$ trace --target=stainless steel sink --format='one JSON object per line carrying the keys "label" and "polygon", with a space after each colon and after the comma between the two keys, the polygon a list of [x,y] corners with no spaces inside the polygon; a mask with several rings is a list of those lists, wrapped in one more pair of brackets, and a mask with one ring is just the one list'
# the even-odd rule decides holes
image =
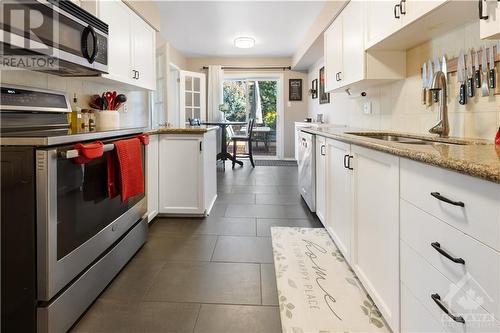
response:
{"label": "stainless steel sink", "polygon": [[356,135],[380,140],[400,143],[405,144],[427,145],[440,144],[463,145],[469,144],[466,142],[453,141],[441,138],[430,138],[426,139],[422,138],[414,137],[406,135],[393,134],[379,133],[361,133],[351,132],[346,134]]}

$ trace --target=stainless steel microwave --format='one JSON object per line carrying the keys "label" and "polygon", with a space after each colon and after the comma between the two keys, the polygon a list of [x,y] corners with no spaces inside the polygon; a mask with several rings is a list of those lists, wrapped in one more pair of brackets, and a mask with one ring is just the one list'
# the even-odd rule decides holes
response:
{"label": "stainless steel microwave", "polygon": [[15,67],[26,66],[22,68],[63,76],[95,76],[108,72],[108,25],[96,17],[70,1],[48,0],[7,0],[2,2],[0,10],[0,51],[3,66]]}

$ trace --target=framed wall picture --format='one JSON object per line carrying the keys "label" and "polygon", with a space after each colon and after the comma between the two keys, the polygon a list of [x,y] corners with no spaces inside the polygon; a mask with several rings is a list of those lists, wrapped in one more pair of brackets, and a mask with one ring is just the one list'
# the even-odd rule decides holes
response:
{"label": "framed wall picture", "polygon": [[289,79],[289,101],[302,101],[302,79]]}
{"label": "framed wall picture", "polygon": [[318,79],[314,79],[311,84],[311,95],[312,99],[317,99],[318,97]]}
{"label": "framed wall picture", "polygon": [[323,66],[319,71],[319,104],[326,104],[330,102],[330,95],[329,93],[325,93],[325,69]]}

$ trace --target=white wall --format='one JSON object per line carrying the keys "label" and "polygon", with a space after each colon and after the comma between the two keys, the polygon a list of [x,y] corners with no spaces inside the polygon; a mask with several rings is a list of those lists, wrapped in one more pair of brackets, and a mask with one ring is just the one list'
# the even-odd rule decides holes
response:
{"label": "white wall", "polygon": [[[308,112],[312,117],[317,113],[324,113],[328,123],[337,124],[344,124],[354,127],[379,130],[389,130],[422,133],[426,133],[437,121],[437,105],[427,108],[421,104],[421,90],[420,67],[429,58],[437,54],[441,55],[446,54],[447,58],[457,57],[461,48],[477,48],[486,43],[479,40],[479,22],[474,22],[449,32],[432,40],[407,51],[406,57],[407,67],[406,79],[367,89],[367,98],[349,99],[345,93],[331,94],[331,103],[324,105],[319,105],[319,99],[312,100],[309,96]],[[456,75],[449,75],[450,86],[448,104],[450,127],[450,135],[459,137],[482,138],[492,140],[500,124],[500,96],[469,98],[468,104],[464,106],[459,105],[457,96]],[[321,58],[308,72],[308,88],[313,79],[318,77],[319,68],[324,64]],[[371,100],[374,113],[370,115],[364,115],[362,111],[363,103]]]}

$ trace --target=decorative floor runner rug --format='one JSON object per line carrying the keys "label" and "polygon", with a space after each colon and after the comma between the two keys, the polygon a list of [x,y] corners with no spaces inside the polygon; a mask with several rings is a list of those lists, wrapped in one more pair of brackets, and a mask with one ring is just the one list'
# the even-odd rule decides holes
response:
{"label": "decorative floor runner rug", "polygon": [[283,332],[289,333],[338,332],[390,332],[379,311],[372,301],[356,276],[326,231],[322,228],[308,228],[272,227],[271,232],[281,320]]}

